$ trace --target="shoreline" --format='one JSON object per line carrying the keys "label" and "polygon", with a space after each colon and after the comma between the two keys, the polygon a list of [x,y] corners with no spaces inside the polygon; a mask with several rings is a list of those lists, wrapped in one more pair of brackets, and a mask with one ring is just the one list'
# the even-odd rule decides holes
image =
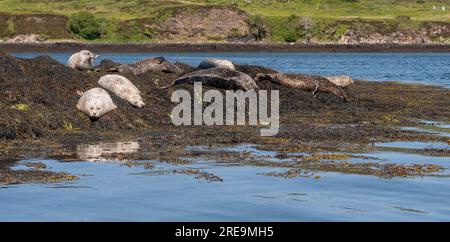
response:
{"label": "shoreline", "polygon": [[95,52],[119,52],[123,53],[136,52],[285,52],[308,53],[328,52],[329,53],[361,53],[365,52],[380,53],[404,53],[408,52],[417,53],[450,53],[450,44],[276,44],[254,43],[200,43],[196,44],[182,43],[151,43],[147,44],[133,43],[94,43],[72,42],[54,42],[50,43],[0,43],[0,50],[8,52],[20,53],[31,52],[69,52],[78,51],[82,49],[88,49]]}

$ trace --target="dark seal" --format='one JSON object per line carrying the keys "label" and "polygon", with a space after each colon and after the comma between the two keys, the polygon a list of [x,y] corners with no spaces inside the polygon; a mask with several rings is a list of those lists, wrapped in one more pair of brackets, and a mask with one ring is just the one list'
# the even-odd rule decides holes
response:
{"label": "dark seal", "polygon": [[168,61],[163,57],[157,57],[153,58],[149,58],[132,64],[123,64],[109,70],[112,71],[117,71],[121,73],[130,73],[136,75],[142,74],[150,71],[155,72],[160,72],[171,73],[182,74],[182,69],[176,65]]}
{"label": "dark seal", "polygon": [[186,83],[191,84],[195,82],[200,82],[204,85],[230,90],[245,90],[243,91],[251,90],[257,88],[257,86],[253,78],[246,74],[238,71],[227,68],[222,67],[214,68],[192,72],[188,74],[184,75],[177,79],[171,84],[161,88],[166,88],[177,85]]}

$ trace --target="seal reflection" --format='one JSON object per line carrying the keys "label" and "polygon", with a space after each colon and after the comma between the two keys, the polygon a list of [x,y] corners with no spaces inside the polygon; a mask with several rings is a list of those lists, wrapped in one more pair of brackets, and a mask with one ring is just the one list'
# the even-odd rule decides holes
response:
{"label": "seal reflection", "polygon": [[118,154],[133,153],[137,152],[140,148],[140,144],[134,140],[129,142],[104,143],[92,144],[80,144],[76,146],[76,150],[77,158],[81,160],[92,161],[104,161],[109,160],[107,155]]}

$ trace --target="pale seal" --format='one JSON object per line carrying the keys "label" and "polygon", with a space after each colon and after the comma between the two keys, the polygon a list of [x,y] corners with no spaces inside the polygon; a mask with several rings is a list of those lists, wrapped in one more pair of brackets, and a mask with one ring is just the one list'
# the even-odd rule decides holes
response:
{"label": "pale seal", "polygon": [[320,92],[332,93],[341,98],[347,100],[349,95],[340,87],[336,85],[324,77],[307,75],[299,74],[284,74],[278,73],[270,74],[266,74],[258,73],[255,81],[268,80],[274,83],[293,88],[302,89],[300,90],[311,91],[315,97],[317,93]]}
{"label": "pale seal", "polygon": [[159,72],[173,73],[180,74],[182,73],[182,69],[172,63],[168,61],[163,57],[157,57],[153,58],[149,58],[132,64],[123,64],[109,70],[112,71],[117,71],[121,73],[130,73],[136,75],[142,74],[150,71]]}
{"label": "pale seal", "polygon": [[199,64],[198,68],[201,69],[209,69],[219,67],[229,68],[230,69],[235,70],[235,66],[234,65],[231,61],[223,59],[220,59],[210,58],[205,60],[204,60]]}
{"label": "pale seal", "polygon": [[123,76],[114,74],[113,74],[103,76],[99,79],[98,84],[103,88],[113,93],[123,100],[125,100],[135,107],[141,108],[145,106],[145,105],[138,89],[132,82]]}
{"label": "pale seal", "polygon": [[87,50],[83,50],[79,52],[72,55],[69,59],[67,63],[67,65],[71,68],[77,69],[80,70],[88,70],[92,69],[92,64],[93,59],[97,58],[99,55],[95,55],[95,54]]}
{"label": "pale seal", "polygon": [[167,88],[171,86],[187,83],[191,84],[195,82],[200,82],[204,85],[209,86],[231,90],[236,90],[240,89],[245,91],[250,90],[257,88],[255,81],[251,77],[244,73],[234,70],[227,68],[219,67],[210,69],[196,71],[185,75],[177,79],[171,84],[162,88]]}
{"label": "pale seal", "polygon": [[344,87],[346,87],[354,83],[353,79],[350,76],[344,75],[340,76],[327,76],[326,78],[338,86],[346,88]]}
{"label": "pale seal", "polygon": [[78,110],[79,110],[86,114],[88,117],[96,119],[116,109],[117,107],[113,102],[108,92],[101,88],[93,88],[83,93],[79,92],[77,93],[81,96],[76,106]]}

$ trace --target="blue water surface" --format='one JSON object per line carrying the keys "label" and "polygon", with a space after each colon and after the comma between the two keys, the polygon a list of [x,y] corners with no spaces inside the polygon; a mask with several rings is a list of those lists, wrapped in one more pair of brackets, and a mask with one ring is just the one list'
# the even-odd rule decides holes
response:
{"label": "blue water surface", "polygon": [[[290,53],[238,52],[236,53],[99,53],[100,57],[96,59],[95,64],[99,63],[103,59],[110,59],[117,62],[124,63],[130,63],[150,57],[159,56],[163,56],[172,61],[178,61],[186,63],[190,65],[196,66],[204,59],[209,57],[222,58],[228,59],[238,64],[245,64],[260,65],[275,69],[284,72],[306,73],[310,74],[327,75],[350,75],[353,79],[358,79],[374,81],[395,81],[436,85],[442,86],[450,88],[450,53]],[[69,57],[73,53],[22,53],[14,55],[27,58],[45,54],[49,55],[62,63],[66,63]]]}

